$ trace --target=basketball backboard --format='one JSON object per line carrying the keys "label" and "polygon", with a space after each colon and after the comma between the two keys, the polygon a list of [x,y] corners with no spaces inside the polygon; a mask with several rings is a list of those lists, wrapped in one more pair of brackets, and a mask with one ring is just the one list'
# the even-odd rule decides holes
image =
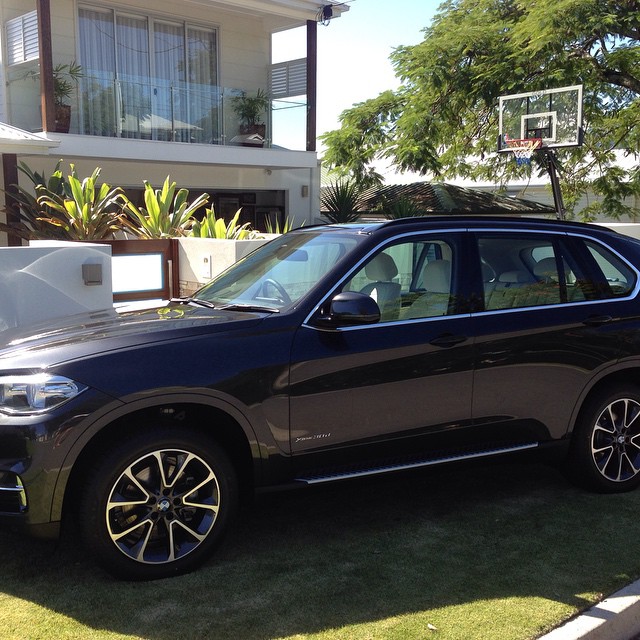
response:
{"label": "basketball backboard", "polygon": [[507,145],[506,140],[529,140],[536,137],[542,140],[542,146],[551,148],[579,146],[582,144],[582,85],[572,86],[503,96],[499,98],[499,127],[498,150],[503,152],[513,150]]}

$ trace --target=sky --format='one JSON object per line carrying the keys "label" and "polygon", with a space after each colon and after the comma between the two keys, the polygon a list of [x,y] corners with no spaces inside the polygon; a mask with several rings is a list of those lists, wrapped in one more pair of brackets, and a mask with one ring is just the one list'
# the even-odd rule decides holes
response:
{"label": "sky", "polygon": [[339,18],[331,20],[327,26],[318,25],[318,134],[337,128],[339,114],[354,104],[376,96],[383,91],[396,88],[399,84],[388,57],[396,46],[417,44],[423,40],[423,29],[428,26],[441,0],[354,0],[348,3],[349,10]]}
{"label": "sky", "polygon": [[[340,17],[333,19],[326,26],[318,24],[318,100],[317,135],[339,128],[339,116],[341,112],[388,89],[395,89],[399,84],[389,59],[394,47],[417,44],[424,39],[423,29],[429,25],[441,0],[345,0],[350,9]],[[282,35],[282,39],[274,38],[273,62],[306,57],[306,30],[300,29]],[[284,114],[291,126],[292,114]],[[279,143],[288,147],[286,139]],[[320,156],[323,150],[319,147]]]}

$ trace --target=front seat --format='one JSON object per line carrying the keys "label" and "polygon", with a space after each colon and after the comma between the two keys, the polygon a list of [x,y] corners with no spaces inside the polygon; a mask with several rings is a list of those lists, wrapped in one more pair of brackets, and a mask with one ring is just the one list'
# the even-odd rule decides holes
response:
{"label": "front seat", "polygon": [[381,320],[385,321],[398,319],[401,301],[401,284],[393,281],[398,274],[398,268],[391,256],[381,252],[371,260],[365,267],[365,275],[371,282],[363,287],[360,292],[371,296],[377,303],[381,312]]}
{"label": "front seat", "polygon": [[422,318],[446,315],[450,304],[451,282],[451,262],[443,259],[427,262],[422,273],[422,286],[426,291],[418,297],[408,309],[405,317],[409,319]]}

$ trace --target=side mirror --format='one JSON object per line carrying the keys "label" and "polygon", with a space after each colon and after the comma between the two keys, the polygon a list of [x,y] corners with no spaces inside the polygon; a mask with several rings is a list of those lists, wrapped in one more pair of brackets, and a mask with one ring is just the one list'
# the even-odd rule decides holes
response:
{"label": "side mirror", "polygon": [[331,300],[329,314],[328,316],[318,318],[316,324],[329,327],[346,326],[364,324],[374,324],[380,321],[381,314],[380,309],[376,302],[368,295],[357,292],[343,292],[338,294]]}

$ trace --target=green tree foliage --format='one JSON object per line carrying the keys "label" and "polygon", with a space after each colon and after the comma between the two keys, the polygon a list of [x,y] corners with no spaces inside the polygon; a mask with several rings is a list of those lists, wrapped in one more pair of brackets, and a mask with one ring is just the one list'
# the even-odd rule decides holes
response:
{"label": "green tree foliage", "polygon": [[[442,177],[458,176],[492,180],[502,184],[531,170],[510,161],[510,155],[494,155],[498,131],[498,96],[577,84],[584,84],[584,147],[558,151],[564,197],[569,211],[590,186],[602,201],[587,208],[581,215],[589,219],[598,210],[614,217],[633,212],[622,204],[623,197],[640,193],[640,169],[637,162],[640,145],[640,0],[449,0],[443,3],[420,44],[396,48],[391,58],[402,85],[397,91],[386,91],[341,113],[341,128],[323,135],[327,150],[324,161],[365,183],[380,180],[372,165],[377,159],[388,159],[399,168]],[[633,157],[632,169],[626,171],[615,164],[614,150],[622,150]],[[534,162],[533,170],[544,170]]]}

